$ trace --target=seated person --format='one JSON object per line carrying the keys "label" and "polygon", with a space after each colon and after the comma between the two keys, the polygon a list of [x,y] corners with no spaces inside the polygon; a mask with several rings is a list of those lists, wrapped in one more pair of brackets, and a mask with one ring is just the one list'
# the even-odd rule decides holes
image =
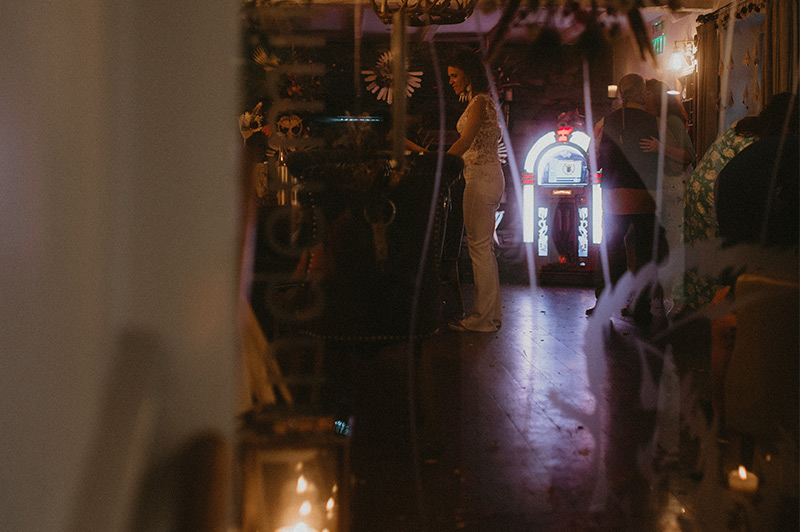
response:
{"label": "seated person", "polygon": [[[798,155],[800,148],[798,137],[797,102],[795,98],[792,116],[788,120],[788,135],[771,135],[755,142],[743,150],[721,170],[715,188],[715,201],[721,237],[726,245],[745,243],[790,247],[798,245],[800,217],[800,196],[798,192],[800,181],[800,163]],[[773,174],[776,180],[772,184]]]}
{"label": "seated person", "polygon": [[[751,144],[757,140],[781,134],[792,97],[792,93],[784,92],[773,96],[764,110],[758,116],[747,116],[737,122],[715,140],[705,153],[687,182],[684,213],[684,243],[691,245],[720,237],[714,196],[715,186],[719,173],[730,160]],[[710,303],[718,290],[724,288],[726,282],[717,275],[699,274],[698,268],[690,268],[685,273],[681,301],[682,305],[678,305],[678,313],[682,306],[691,310],[701,309]]]}

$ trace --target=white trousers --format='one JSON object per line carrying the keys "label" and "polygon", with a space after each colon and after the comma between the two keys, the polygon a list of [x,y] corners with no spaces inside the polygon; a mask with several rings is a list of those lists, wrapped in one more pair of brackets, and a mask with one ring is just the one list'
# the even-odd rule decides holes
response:
{"label": "white trousers", "polygon": [[502,303],[497,262],[494,250],[495,215],[504,189],[504,178],[501,165],[497,163],[485,165],[466,165],[463,171],[466,183],[463,199],[463,216],[470,258],[472,263],[474,283],[474,294],[472,308],[461,322],[468,329],[478,331],[496,331],[502,326]]}

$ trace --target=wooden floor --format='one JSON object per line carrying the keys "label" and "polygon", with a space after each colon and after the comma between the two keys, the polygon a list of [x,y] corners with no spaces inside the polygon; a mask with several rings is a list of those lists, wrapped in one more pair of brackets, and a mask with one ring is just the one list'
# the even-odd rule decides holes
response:
{"label": "wooden floor", "polygon": [[[336,406],[338,419],[350,419],[348,503],[349,526],[339,532],[555,531],[766,531],[798,530],[798,464],[796,447],[765,441],[752,446],[717,426],[710,395],[710,335],[700,319],[685,327],[670,321],[654,306],[654,322],[645,329],[620,313],[627,302],[612,294],[603,298],[590,318],[584,311],[595,304],[593,289],[503,284],[504,324],[497,333],[463,333],[448,330],[444,315],[439,332],[423,341],[419,352],[413,344],[397,343],[374,349],[339,348],[325,352],[326,382],[322,403]],[[742,464],[762,475],[763,483],[755,497],[729,490],[727,474]],[[258,429],[262,426],[256,413],[243,426]],[[471,299],[471,284],[462,286],[467,308]],[[445,311],[454,305],[445,295]]]}
{"label": "wooden floor", "polygon": [[642,372],[638,353],[626,356],[623,348],[613,362],[605,357],[604,338],[592,336],[585,310],[595,304],[593,290],[581,288],[531,288],[527,286],[503,286],[504,326],[498,333],[458,333],[445,328],[423,344],[423,358],[429,364],[421,374],[429,380],[420,392],[422,403],[434,405],[433,411],[420,408],[420,430],[411,430],[406,385],[408,346],[387,347],[380,356],[356,364],[355,428],[352,451],[355,480],[353,531],[454,530],[503,531],[649,530],[650,518],[648,483],[637,473],[637,455],[652,438],[655,425],[654,409],[647,413],[637,406]]}
{"label": "wooden floor", "polygon": [[[594,292],[587,288],[503,286],[504,324],[498,333],[458,333],[445,328],[424,343],[417,393],[412,399],[417,422],[411,421],[407,380],[411,350],[406,344],[383,349],[380,355],[358,361],[354,367],[352,470],[354,482],[351,531],[360,532],[385,531],[554,531],[644,531],[797,530],[798,526],[797,474],[796,453],[781,457],[777,449],[756,449],[756,469],[790,482],[782,487],[772,482],[757,498],[730,491],[725,473],[749,458],[733,439],[723,438],[711,416],[708,379],[709,339],[702,327],[670,329],[662,315],[645,332],[619,313],[624,302],[614,301],[588,318],[584,310],[594,304]],[[468,304],[470,285],[464,287]]]}

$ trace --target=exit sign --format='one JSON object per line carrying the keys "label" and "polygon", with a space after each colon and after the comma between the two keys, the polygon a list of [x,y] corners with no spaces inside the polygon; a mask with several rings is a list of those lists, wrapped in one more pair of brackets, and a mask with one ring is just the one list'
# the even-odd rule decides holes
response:
{"label": "exit sign", "polygon": [[665,42],[665,38],[664,34],[652,39],[652,47],[655,55],[659,55],[664,52]]}

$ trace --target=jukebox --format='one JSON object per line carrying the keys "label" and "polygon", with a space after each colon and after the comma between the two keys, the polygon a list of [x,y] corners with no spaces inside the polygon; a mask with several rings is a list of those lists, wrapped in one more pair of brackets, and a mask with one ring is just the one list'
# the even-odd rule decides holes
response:
{"label": "jukebox", "polygon": [[533,243],[533,255],[537,272],[541,280],[576,282],[581,283],[589,281],[597,263],[602,235],[602,199],[599,179],[591,174],[588,162],[588,151],[591,140],[590,135],[561,124],[556,131],[551,131],[539,137],[527,153],[523,168],[523,242]]}

